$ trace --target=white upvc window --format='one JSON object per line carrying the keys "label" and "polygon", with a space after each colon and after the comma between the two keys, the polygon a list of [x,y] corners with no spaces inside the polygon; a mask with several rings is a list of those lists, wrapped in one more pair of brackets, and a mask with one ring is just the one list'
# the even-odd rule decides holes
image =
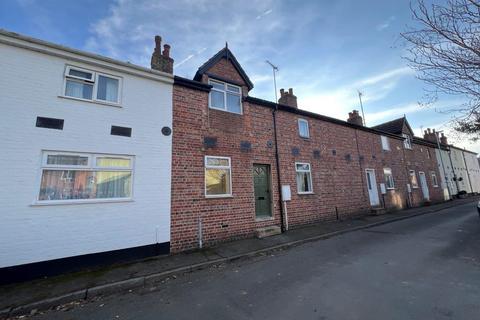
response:
{"label": "white upvc window", "polygon": [[297,163],[299,162],[295,163],[296,174],[297,190],[298,194],[309,194],[313,193],[312,179],[311,172],[311,167],[309,163]]}
{"label": "white upvc window", "polygon": [[119,77],[72,66],[67,66],[65,72],[64,96],[71,98],[98,102],[112,104],[120,104],[121,78]]}
{"label": "white upvc window", "polygon": [[409,170],[409,175],[410,181],[412,188],[418,188],[418,183],[415,172],[414,170]]}
{"label": "white upvc window", "polygon": [[241,91],[241,87],[227,83],[216,80],[211,80],[210,78],[209,83],[212,87],[209,96],[209,108],[240,114],[242,114],[242,106],[241,99],[242,95]]}
{"label": "white upvc window", "polygon": [[387,151],[391,150],[390,149],[389,141],[387,137],[385,136],[381,136],[381,140],[382,150]]}
{"label": "white upvc window", "polygon": [[307,120],[303,119],[298,119],[298,128],[300,137],[305,138],[309,138],[309,125]]}
{"label": "white upvc window", "polygon": [[436,174],[434,171],[431,171],[431,176],[433,187],[438,187],[438,182]]}
{"label": "white upvc window", "polygon": [[231,157],[205,156],[205,197],[227,197],[232,196],[231,162]]}
{"label": "white upvc window", "polygon": [[402,137],[406,138],[404,140],[404,147],[407,149],[412,149],[412,144],[410,135],[406,134],[402,134]]}
{"label": "white upvc window", "polygon": [[388,189],[394,189],[395,187],[392,171],[390,168],[384,168],[384,175],[386,187]]}
{"label": "white upvc window", "polygon": [[134,157],[119,155],[63,152],[51,151],[44,151],[42,155],[42,164],[39,193],[36,199],[38,203],[65,203],[90,202],[120,200],[128,200],[132,198],[133,165]]}

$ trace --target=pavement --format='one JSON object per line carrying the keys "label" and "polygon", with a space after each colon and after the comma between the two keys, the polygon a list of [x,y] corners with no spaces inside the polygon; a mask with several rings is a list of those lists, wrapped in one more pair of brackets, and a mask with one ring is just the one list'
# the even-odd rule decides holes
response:
{"label": "pavement", "polygon": [[[407,289],[420,284],[421,296],[438,291],[442,299],[435,298],[438,316],[433,317],[430,308],[424,318],[451,318],[454,306],[447,308],[440,301],[457,290],[472,294],[476,302],[471,301],[460,294],[453,299],[465,308],[458,314],[467,315],[474,311],[479,315],[480,287],[478,274],[480,245],[480,225],[474,204],[478,196],[435,205],[339,222],[317,224],[264,239],[248,239],[226,243],[205,250],[155,258],[28,282],[0,287],[0,318],[29,313],[36,319],[116,319],[117,310],[123,310],[122,319],[154,319],[156,312],[161,312],[167,318],[189,318],[196,309],[211,318],[250,318],[254,314],[270,318],[289,303],[293,303],[290,313],[278,314],[280,318],[294,317],[294,311],[309,302],[312,308],[305,318],[315,315],[315,319],[341,318],[364,319],[370,304],[362,302],[366,296],[385,302],[392,277],[399,276],[391,293],[399,299],[398,305],[408,306],[419,302],[419,294],[407,301],[402,295],[411,294]],[[387,315],[388,310],[377,305],[371,310],[391,319],[411,318],[407,313],[398,311],[404,318]],[[236,263],[242,265],[244,278],[235,278]],[[346,313],[351,307],[366,313],[362,317]],[[445,257],[459,258],[440,270]],[[475,241],[478,247],[476,252],[468,248],[466,240]],[[424,283],[427,278],[434,276],[435,285]],[[222,273],[228,268],[234,275]],[[321,278],[324,272],[331,275],[327,278]],[[61,311],[42,311],[50,308]],[[257,301],[265,301],[262,308]],[[344,307],[334,306],[336,301]],[[432,256],[432,248],[438,251]],[[219,309],[214,305],[221,301]],[[298,247],[293,250],[284,250],[292,247]],[[197,282],[202,285],[191,287]],[[471,266],[476,267],[474,275]],[[271,260],[284,259],[280,262]]]}

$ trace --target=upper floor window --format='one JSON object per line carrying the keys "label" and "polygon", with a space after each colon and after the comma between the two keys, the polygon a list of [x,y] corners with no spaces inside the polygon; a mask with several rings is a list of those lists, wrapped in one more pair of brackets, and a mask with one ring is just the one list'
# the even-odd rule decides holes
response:
{"label": "upper floor window", "polygon": [[120,78],[80,68],[69,66],[67,66],[65,73],[65,89],[64,94],[65,96],[74,98],[88,100],[118,104],[120,103]]}
{"label": "upper floor window", "polygon": [[308,121],[304,119],[298,119],[298,125],[299,133],[300,137],[305,138],[309,138],[309,128]]}
{"label": "upper floor window", "polygon": [[407,149],[412,149],[412,146],[411,139],[410,135],[406,134],[402,134],[402,137],[406,138],[404,140],[404,147]]}
{"label": "upper floor window", "polygon": [[385,136],[381,136],[382,151],[383,150],[387,151],[390,150],[389,142],[387,137]]}
{"label": "upper floor window", "polygon": [[129,199],[132,195],[133,157],[129,156],[65,152],[53,152],[45,151],[43,154],[41,179],[38,197],[38,202],[82,202],[90,200],[94,200]]}
{"label": "upper floor window", "polygon": [[216,80],[209,80],[209,84],[212,85],[212,88],[209,95],[209,108],[217,109],[234,113],[240,114],[242,113],[241,96],[241,87],[233,85],[223,82]]}

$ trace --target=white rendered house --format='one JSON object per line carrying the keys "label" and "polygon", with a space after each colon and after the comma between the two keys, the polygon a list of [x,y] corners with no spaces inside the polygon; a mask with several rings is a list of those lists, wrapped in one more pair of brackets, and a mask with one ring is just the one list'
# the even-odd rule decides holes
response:
{"label": "white rendered house", "polygon": [[170,222],[172,96],[173,78],[171,74],[133,65],[0,30],[0,111],[1,154],[0,193],[0,275],[12,277],[50,268],[55,262],[80,265],[89,258],[115,260],[115,255],[137,257],[169,251]]}

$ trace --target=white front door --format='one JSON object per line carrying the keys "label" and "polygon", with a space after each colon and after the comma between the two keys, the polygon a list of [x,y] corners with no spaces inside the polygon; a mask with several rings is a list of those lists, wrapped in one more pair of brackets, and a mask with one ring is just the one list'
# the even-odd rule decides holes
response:
{"label": "white front door", "polygon": [[428,185],[427,184],[426,177],[424,172],[419,172],[420,182],[422,190],[423,195],[425,200],[430,200],[429,193]]}
{"label": "white front door", "polygon": [[375,172],[374,169],[366,169],[367,189],[368,189],[369,197],[370,202],[371,206],[377,206],[380,204],[379,199],[378,190],[375,176]]}

